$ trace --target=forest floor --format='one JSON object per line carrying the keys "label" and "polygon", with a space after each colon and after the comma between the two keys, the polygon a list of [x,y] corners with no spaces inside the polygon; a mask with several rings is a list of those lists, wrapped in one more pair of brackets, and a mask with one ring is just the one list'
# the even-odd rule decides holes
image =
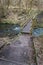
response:
{"label": "forest floor", "polygon": [[[19,34],[15,36],[10,37],[10,38],[6,36],[7,37],[0,37],[0,65],[43,65],[43,37],[34,37],[30,34],[25,33],[27,34],[22,33],[20,34]],[[34,18],[35,16],[33,15],[37,15],[37,12],[32,10],[31,12],[30,10],[31,15],[27,15],[29,14],[28,11],[26,13],[24,10],[20,12],[21,11],[15,10],[16,11],[10,10],[8,16],[6,17],[8,18],[3,21],[7,22],[5,21],[12,23],[10,22],[18,23],[18,21],[20,25],[22,28],[25,23],[26,21],[26,24],[29,18]],[[13,12],[12,13],[12,11],[13,11]],[[32,24],[32,23],[31,22],[31,24]],[[3,33],[3,35],[4,35],[4,34]]]}

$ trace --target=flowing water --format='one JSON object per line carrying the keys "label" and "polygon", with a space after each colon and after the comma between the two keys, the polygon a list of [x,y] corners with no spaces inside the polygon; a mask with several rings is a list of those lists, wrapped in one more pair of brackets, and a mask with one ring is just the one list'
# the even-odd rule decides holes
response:
{"label": "flowing water", "polygon": [[36,37],[41,36],[43,36],[43,28],[37,28],[33,30],[32,35]]}
{"label": "flowing water", "polygon": [[11,35],[15,35],[19,33],[21,29],[19,24],[15,24],[14,26],[14,24],[4,23],[0,23],[0,36],[6,36]]}

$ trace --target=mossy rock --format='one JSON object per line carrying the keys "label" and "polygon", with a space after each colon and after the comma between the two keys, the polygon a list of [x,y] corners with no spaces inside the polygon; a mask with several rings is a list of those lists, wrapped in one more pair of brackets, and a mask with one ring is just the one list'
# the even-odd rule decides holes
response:
{"label": "mossy rock", "polygon": [[0,37],[9,36],[13,36],[19,34],[21,32],[21,28],[19,24],[15,24],[7,23],[0,23]]}
{"label": "mossy rock", "polygon": [[36,27],[43,28],[43,11],[42,11],[34,18],[33,22],[33,26],[32,24],[33,28],[38,28]]}

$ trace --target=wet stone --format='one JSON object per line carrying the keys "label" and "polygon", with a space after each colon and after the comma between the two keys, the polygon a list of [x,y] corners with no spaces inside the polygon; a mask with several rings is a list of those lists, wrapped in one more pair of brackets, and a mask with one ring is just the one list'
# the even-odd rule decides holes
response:
{"label": "wet stone", "polygon": [[30,33],[31,28],[32,24],[32,20],[29,20],[28,24],[23,28],[22,33]]}
{"label": "wet stone", "polygon": [[11,62],[5,61],[0,60],[0,65],[30,65],[25,63],[25,64],[20,63],[22,64],[20,64],[15,62]]}
{"label": "wet stone", "polygon": [[[31,39],[31,37],[27,35],[22,35],[20,36],[19,36],[18,40],[15,41],[13,40],[10,45],[5,46],[2,51],[0,55],[0,58],[6,59],[12,61],[10,63],[14,62],[15,65],[30,65],[31,63],[34,64],[35,63],[36,64],[33,58],[33,51],[34,53],[33,45]],[[4,65],[7,65],[8,61],[7,64],[5,61],[0,61],[0,63],[4,62],[3,63],[5,62],[6,64]],[[10,65],[9,63],[8,65]],[[13,65],[12,63],[11,65]],[[3,64],[2,63],[2,65],[3,65]]]}
{"label": "wet stone", "polygon": [[35,38],[36,37],[43,36],[43,28],[35,28],[37,29],[33,29],[32,34]]}
{"label": "wet stone", "polygon": [[28,47],[23,47],[19,46],[21,47],[12,45],[10,46],[8,46],[4,49],[3,50],[1,54],[2,56],[3,57],[12,61],[21,62],[21,63],[24,62],[22,63],[26,62],[27,63],[29,58],[27,54],[28,52]]}
{"label": "wet stone", "polygon": [[4,37],[9,36],[16,35],[20,33],[21,29],[19,24],[15,24],[5,23],[0,23],[0,37]]}

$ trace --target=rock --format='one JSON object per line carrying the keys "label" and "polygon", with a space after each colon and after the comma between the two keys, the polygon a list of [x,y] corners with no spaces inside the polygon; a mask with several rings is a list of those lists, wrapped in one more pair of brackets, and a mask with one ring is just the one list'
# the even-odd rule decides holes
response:
{"label": "rock", "polygon": [[23,27],[22,33],[30,33],[32,24],[32,20],[30,20],[24,28]]}
{"label": "rock", "polygon": [[43,28],[35,28],[37,29],[33,29],[32,34],[34,37],[43,36]]}
{"label": "rock", "polygon": [[[33,56],[35,53],[34,53],[33,43],[32,43],[31,36],[28,36],[28,34],[24,34],[19,36],[17,40],[15,41],[15,39],[10,42],[10,45],[7,45],[2,49],[1,57],[0,58],[3,58],[3,60],[2,61],[0,60],[0,63],[1,65],[5,65],[6,64],[7,65],[7,63],[8,63],[8,65],[9,65],[9,64],[11,65],[12,64],[13,65],[14,62],[14,65],[30,65],[31,64],[32,65],[32,64],[35,64],[36,65],[35,60],[34,61],[35,57],[33,58]],[[5,60],[4,59],[5,59]],[[7,61],[6,61],[7,60]],[[10,61],[10,62],[9,61]],[[9,63],[8,62],[9,62]],[[3,64],[2,63],[3,63]],[[10,64],[11,63],[11,64]]]}
{"label": "rock", "polygon": [[11,24],[7,23],[4,23],[0,24],[0,37],[6,36],[19,34],[21,30],[20,25],[18,24]]}

